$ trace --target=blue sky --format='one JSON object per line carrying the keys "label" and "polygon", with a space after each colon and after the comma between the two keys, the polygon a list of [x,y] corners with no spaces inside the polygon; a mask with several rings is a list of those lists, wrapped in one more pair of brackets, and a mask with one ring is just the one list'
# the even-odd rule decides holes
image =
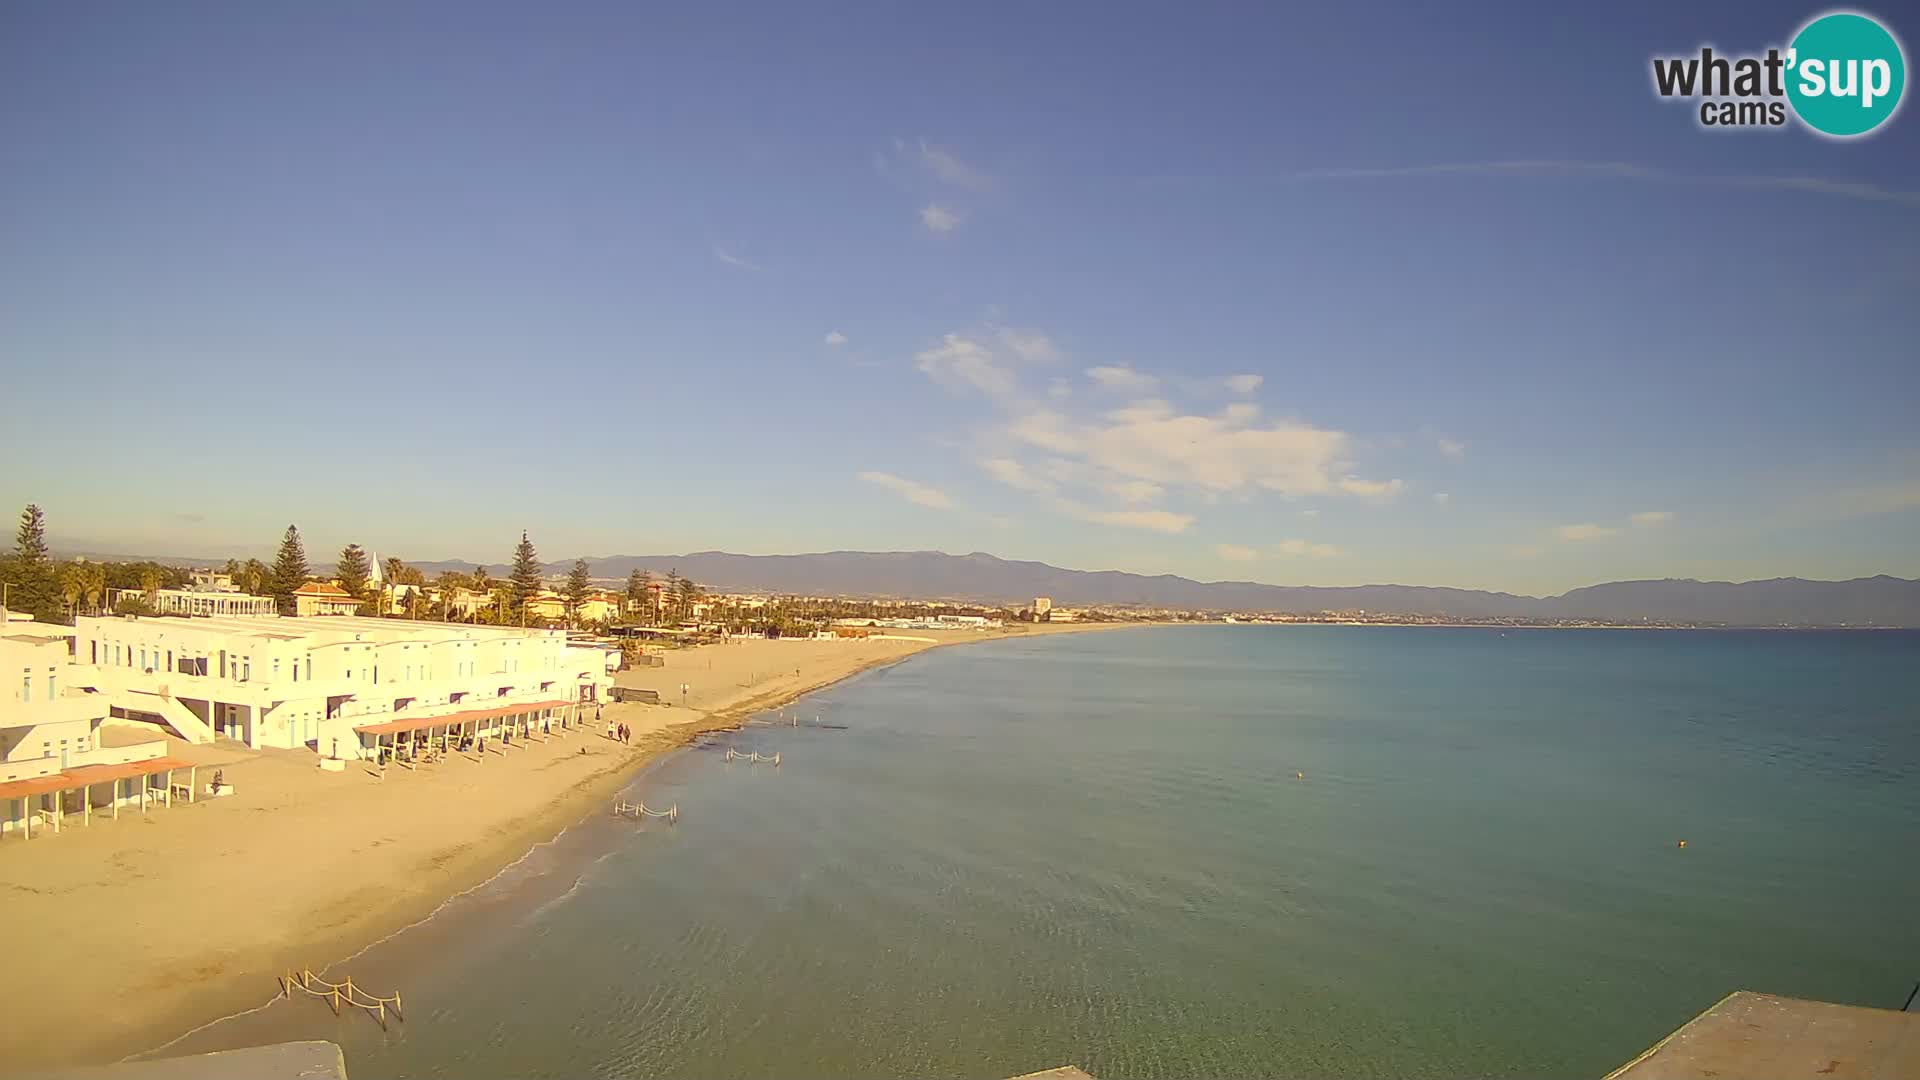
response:
{"label": "blue sky", "polygon": [[122,5],[11,5],[0,11],[0,360],[5,376],[0,505],[43,504],[57,542],[113,551],[264,554],[291,520],[321,557],[350,540],[412,559],[502,559],[524,526],[548,557],[654,551],[979,550],[1072,566],[1312,584],[1393,581],[1544,592],[1626,577],[1920,576],[1920,120],[1909,106],[1874,137],[1841,143],[1791,129],[1710,133],[1649,88],[1652,54],[1781,45],[1818,8],[1761,4],[1490,5],[1468,16],[1421,5],[979,5],[933,11],[889,5]]}

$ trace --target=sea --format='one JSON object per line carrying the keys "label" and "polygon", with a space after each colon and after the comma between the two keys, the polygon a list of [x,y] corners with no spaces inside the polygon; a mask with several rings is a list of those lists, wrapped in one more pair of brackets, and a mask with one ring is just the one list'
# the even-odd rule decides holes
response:
{"label": "sea", "polygon": [[354,1080],[414,1077],[1006,1077],[1074,1062],[1098,1077],[1600,1077],[1737,988],[1897,1009],[1920,977],[1920,634],[1909,632],[1682,631],[1201,625],[999,640],[935,650],[867,672],[657,761],[636,776],[624,798],[679,810],[675,821],[593,814],[429,919],[334,967],[376,993],[403,992],[404,1021],[333,1015],[319,1000],[283,1001],[194,1033],[168,1054],[309,1037],[340,1042]]}

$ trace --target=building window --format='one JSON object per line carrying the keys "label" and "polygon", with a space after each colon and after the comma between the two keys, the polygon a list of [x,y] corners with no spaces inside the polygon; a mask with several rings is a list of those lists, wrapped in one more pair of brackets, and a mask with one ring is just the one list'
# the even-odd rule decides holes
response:
{"label": "building window", "polygon": [[21,696],[22,703],[26,703],[31,701],[31,675],[30,671],[23,672]]}

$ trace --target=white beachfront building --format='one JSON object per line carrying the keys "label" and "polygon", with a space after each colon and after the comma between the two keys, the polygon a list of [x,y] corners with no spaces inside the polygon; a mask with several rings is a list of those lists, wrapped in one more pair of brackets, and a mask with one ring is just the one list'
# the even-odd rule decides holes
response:
{"label": "white beachfront building", "polygon": [[0,834],[51,824],[56,827],[65,812],[85,816],[95,808],[108,810],[149,798],[150,778],[187,763],[164,758],[166,746],[162,732],[111,721],[105,699],[74,680],[75,669],[69,661],[73,628],[19,620],[0,621],[0,673],[6,678],[0,693]]}
{"label": "white beachfront building", "polygon": [[74,630],[75,676],[103,697],[114,715],[162,724],[192,743],[228,737],[253,748],[312,749],[324,756],[350,758],[370,753],[369,728],[381,735],[431,727],[443,731],[476,721],[480,730],[501,717],[545,719],[579,704],[608,701],[619,652],[610,648],[570,644],[562,631],[332,615],[315,617],[162,619],[116,617],[80,618]]}
{"label": "white beachfront building", "polygon": [[118,591],[120,595],[146,596],[157,614],[196,616],[271,616],[278,612],[275,598],[248,594],[234,585],[229,575],[218,571],[198,569],[191,572],[190,584],[185,589],[160,589],[150,593],[130,589]]}

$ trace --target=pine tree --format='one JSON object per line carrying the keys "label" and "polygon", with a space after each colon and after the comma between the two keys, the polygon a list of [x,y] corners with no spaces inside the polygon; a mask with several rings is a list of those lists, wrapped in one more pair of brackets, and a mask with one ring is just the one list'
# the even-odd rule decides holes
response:
{"label": "pine tree", "polygon": [[665,580],[665,587],[662,594],[662,598],[669,614],[674,614],[679,595],[679,584],[682,579],[677,572],[677,568],[670,568]]}
{"label": "pine tree", "polygon": [[271,595],[276,598],[283,613],[290,614],[294,611],[293,595],[308,579],[309,569],[302,541],[296,525],[289,525],[283,537],[271,571],[268,585]]}
{"label": "pine tree", "polygon": [[536,550],[525,530],[515,549],[510,576],[513,600],[513,614],[518,615],[524,608],[525,601],[540,591],[542,583],[542,573]]}
{"label": "pine tree", "polygon": [[37,505],[29,504],[21,513],[14,556],[5,575],[12,586],[8,602],[13,609],[30,613],[36,620],[51,621],[60,615],[60,586],[46,543],[44,514]]}
{"label": "pine tree", "polygon": [[357,599],[366,600],[368,593],[371,569],[367,553],[357,544],[348,544],[341,552],[336,564],[336,577],[341,588]]}
{"label": "pine tree", "polygon": [[630,573],[626,587],[626,598],[628,602],[627,606],[630,611],[635,609],[645,600],[649,578],[643,570],[636,568]]}
{"label": "pine tree", "polygon": [[45,566],[49,560],[49,553],[45,535],[45,519],[43,511],[35,504],[29,504],[21,513],[16,542],[16,557],[24,566]]}
{"label": "pine tree", "polygon": [[698,588],[690,578],[681,578],[678,583],[678,600],[681,613],[683,619],[689,619],[693,617],[695,603],[698,597]]}
{"label": "pine tree", "polygon": [[592,590],[589,564],[583,559],[576,559],[568,575],[566,586],[566,597],[570,614],[576,614],[579,608]]}

